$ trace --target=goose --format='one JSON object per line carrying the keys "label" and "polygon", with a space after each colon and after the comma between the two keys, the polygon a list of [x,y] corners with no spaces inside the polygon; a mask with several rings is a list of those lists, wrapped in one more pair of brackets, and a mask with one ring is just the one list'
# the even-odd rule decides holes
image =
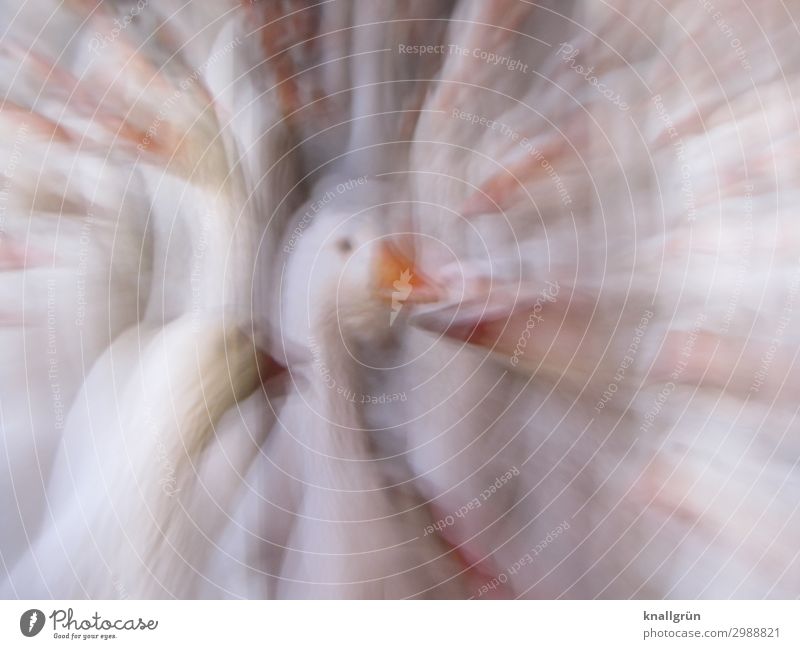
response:
{"label": "goose", "polygon": [[16,8],[1,45],[0,258],[5,369],[0,375],[0,499],[7,516],[0,534],[0,593],[3,597],[504,598],[797,598],[798,468],[794,311],[799,283],[791,211],[796,192],[796,9],[719,2],[719,15],[687,0],[650,4],[621,0],[344,2],[218,3],[201,7],[168,0],[136,12],[123,3],[84,4],[37,0]]}
{"label": "goose", "polygon": [[[267,321],[250,318],[261,295],[248,285],[260,263],[253,242],[264,227],[259,210],[268,209],[278,230],[283,217],[274,185],[292,176],[278,102],[258,100],[261,84],[243,75],[263,53],[255,38],[247,38],[244,15],[230,2],[225,10],[205,12],[204,47],[176,51],[176,25],[195,31],[183,18],[165,22],[166,14],[146,12],[126,22],[128,28],[106,41],[99,57],[87,46],[119,8],[100,6],[87,21],[80,6],[53,10],[61,26],[58,40],[26,52],[9,42],[1,63],[8,72],[19,66],[26,84],[14,84],[14,74],[5,75],[4,125],[22,118],[19,164],[8,188],[9,207],[2,254],[18,245],[34,253],[25,268],[17,260],[3,269],[2,288],[22,307],[4,334],[21,346],[18,368],[32,362],[30,400],[16,404],[12,398],[14,375],[3,374],[4,450],[3,494],[10,516],[2,534],[3,596],[32,597],[232,597],[237,592],[209,579],[214,562],[225,555],[220,535],[230,521],[240,486],[270,427],[266,398],[270,389],[281,395],[279,367],[263,350]],[[15,42],[38,29],[37,17],[25,10],[12,36]],[[52,174],[52,180],[38,187],[38,173]],[[71,55],[59,63],[59,45]],[[53,398],[62,414],[53,420]]]}

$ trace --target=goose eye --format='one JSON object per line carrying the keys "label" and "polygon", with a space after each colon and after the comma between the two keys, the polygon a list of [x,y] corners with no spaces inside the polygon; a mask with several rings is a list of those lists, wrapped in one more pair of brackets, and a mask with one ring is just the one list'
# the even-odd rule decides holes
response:
{"label": "goose eye", "polygon": [[336,245],[338,250],[343,253],[349,253],[352,249],[352,244],[350,240],[346,238],[338,240]]}

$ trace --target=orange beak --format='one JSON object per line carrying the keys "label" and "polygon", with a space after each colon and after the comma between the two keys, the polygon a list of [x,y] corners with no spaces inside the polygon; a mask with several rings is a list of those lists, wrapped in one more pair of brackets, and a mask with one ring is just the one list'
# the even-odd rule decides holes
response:
{"label": "orange beak", "polygon": [[407,254],[394,242],[384,240],[380,245],[374,268],[376,292],[383,300],[390,301],[399,299],[406,303],[415,304],[427,303],[439,300],[442,292],[436,284],[416,267],[412,254]]}

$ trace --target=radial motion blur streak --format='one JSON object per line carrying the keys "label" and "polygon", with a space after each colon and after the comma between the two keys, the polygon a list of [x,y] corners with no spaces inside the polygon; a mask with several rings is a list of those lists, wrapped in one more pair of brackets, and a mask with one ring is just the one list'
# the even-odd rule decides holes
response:
{"label": "radial motion blur streak", "polygon": [[195,1],[2,0],[6,28],[0,37],[0,354],[0,596],[7,598],[795,598],[800,596],[800,438],[798,434],[800,259],[799,11],[794,3],[739,0],[545,0],[345,0]]}

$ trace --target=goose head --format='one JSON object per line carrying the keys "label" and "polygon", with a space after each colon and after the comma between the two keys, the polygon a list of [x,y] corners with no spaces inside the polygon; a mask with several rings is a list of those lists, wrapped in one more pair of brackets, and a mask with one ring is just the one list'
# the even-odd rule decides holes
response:
{"label": "goose head", "polygon": [[417,268],[412,234],[391,228],[393,220],[372,211],[356,214],[336,209],[323,209],[305,221],[300,219],[284,252],[288,254],[283,269],[281,287],[282,329],[284,337],[297,345],[307,347],[324,336],[328,345],[335,341],[348,347],[377,347],[387,344],[401,328],[413,304],[435,300],[437,286]]}

